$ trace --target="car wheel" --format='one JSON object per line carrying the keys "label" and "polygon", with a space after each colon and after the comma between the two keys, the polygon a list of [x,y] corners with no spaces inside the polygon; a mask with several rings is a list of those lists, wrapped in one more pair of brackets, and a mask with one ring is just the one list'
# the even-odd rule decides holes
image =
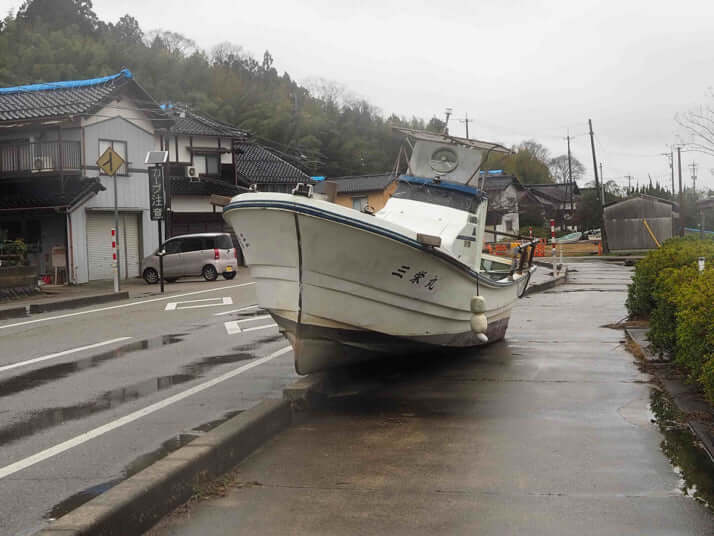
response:
{"label": "car wheel", "polygon": [[236,276],[236,272],[225,272],[221,275],[223,275],[224,279],[228,280],[232,280]]}
{"label": "car wheel", "polygon": [[202,271],[202,275],[206,281],[215,281],[218,276],[216,269],[213,265],[205,265]]}
{"label": "car wheel", "polygon": [[159,279],[158,273],[155,269],[151,268],[146,268],[143,273],[143,278],[147,284],[154,284],[158,283]]}

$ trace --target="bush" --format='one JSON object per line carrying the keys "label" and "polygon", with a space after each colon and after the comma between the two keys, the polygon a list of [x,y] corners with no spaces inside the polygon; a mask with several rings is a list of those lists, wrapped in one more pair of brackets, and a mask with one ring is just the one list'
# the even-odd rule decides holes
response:
{"label": "bush", "polygon": [[676,306],[676,361],[683,366],[688,369],[690,378],[700,384],[710,402],[714,403],[714,266],[710,265],[704,272],[693,277],[686,278],[684,283],[679,288],[675,298]]}
{"label": "bush", "polygon": [[704,256],[709,264],[714,262],[714,240],[710,239],[702,240],[694,237],[673,238],[665,242],[661,248],[650,252],[646,257],[637,263],[632,282],[628,289],[628,295],[626,304],[631,317],[648,317],[656,307],[655,294],[655,285],[657,277],[667,268],[676,268],[687,265],[694,265],[699,257]]}
{"label": "bush", "polygon": [[698,270],[696,263],[678,268],[667,268],[661,271],[655,280],[652,296],[655,305],[649,317],[649,339],[657,349],[674,353],[676,345],[676,325],[677,301],[682,285],[696,276]]}

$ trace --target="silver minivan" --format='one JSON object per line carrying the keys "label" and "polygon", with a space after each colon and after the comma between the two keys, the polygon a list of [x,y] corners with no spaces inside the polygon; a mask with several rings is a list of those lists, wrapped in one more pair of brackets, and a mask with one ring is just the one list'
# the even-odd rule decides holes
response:
{"label": "silver minivan", "polygon": [[163,248],[165,252],[163,261],[164,279],[170,282],[174,281],[180,277],[201,275],[208,281],[216,280],[220,273],[226,279],[231,279],[235,277],[238,264],[238,253],[229,234],[225,233],[201,233],[173,237],[165,242],[162,247],[143,259],[142,266],[142,277],[149,284],[156,284],[159,280],[159,257],[157,253]]}

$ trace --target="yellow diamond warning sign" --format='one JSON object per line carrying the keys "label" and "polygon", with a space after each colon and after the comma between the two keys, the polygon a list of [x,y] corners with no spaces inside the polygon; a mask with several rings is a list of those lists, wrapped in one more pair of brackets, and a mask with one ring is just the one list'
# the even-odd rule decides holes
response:
{"label": "yellow diamond warning sign", "polygon": [[121,167],[125,162],[123,158],[109,146],[104,153],[100,156],[96,162],[97,166],[106,174],[111,176],[116,174]]}

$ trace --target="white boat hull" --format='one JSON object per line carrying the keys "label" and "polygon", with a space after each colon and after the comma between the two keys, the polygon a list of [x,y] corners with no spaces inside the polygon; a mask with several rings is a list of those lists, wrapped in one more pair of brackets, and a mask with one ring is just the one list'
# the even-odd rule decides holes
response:
{"label": "white boat hull", "polygon": [[471,328],[470,298],[477,293],[486,299],[489,342],[502,339],[507,329],[511,308],[517,297],[519,282],[487,280],[442,252],[432,250],[416,242],[414,234],[393,224],[385,224],[377,218],[323,201],[284,194],[254,194],[238,195],[224,210],[224,217],[232,225],[241,244],[245,260],[256,283],[258,304],[269,312],[285,332],[294,347],[296,371],[302,374],[372,358],[428,349],[433,346],[468,347],[484,344]]}

